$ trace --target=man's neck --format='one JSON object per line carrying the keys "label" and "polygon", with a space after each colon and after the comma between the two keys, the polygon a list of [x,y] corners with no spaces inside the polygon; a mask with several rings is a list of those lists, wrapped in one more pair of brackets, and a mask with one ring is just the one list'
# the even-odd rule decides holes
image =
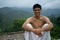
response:
{"label": "man's neck", "polygon": [[34,16],[36,19],[40,19],[41,16]]}

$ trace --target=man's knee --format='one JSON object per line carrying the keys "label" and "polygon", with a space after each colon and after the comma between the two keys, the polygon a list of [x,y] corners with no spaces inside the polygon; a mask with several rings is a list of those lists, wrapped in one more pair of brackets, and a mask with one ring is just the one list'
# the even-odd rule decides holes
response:
{"label": "man's knee", "polygon": [[42,28],[47,27],[48,26],[47,22],[46,24],[44,24]]}
{"label": "man's knee", "polygon": [[27,26],[33,28],[31,24],[29,23],[28,22]]}

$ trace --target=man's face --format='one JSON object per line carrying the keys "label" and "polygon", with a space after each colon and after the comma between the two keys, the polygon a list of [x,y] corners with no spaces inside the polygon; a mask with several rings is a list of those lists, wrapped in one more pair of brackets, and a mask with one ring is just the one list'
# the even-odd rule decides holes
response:
{"label": "man's face", "polygon": [[33,9],[35,17],[36,16],[40,16],[41,10],[40,8],[35,8],[36,9]]}

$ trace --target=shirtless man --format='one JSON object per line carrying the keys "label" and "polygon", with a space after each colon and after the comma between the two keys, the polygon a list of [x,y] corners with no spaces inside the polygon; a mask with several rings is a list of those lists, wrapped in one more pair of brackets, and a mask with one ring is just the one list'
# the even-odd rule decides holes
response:
{"label": "shirtless man", "polygon": [[[37,4],[36,3],[33,7],[34,16],[28,18],[26,21],[22,26],[23,29],[27,31],[31,31],[31,32],[35,33],[35,34],[40,36],[42,31],[48,31],[52,29],[53,28],[53,24],[51,22],[48,17],[44,16],[41,15],[41,8],[42,10],[41,5]],[[42,27],[46,22],[48,25],[49,26],[42,29]],[[34,27],[32,28],[28,27],[27,24],[29,23]]]}

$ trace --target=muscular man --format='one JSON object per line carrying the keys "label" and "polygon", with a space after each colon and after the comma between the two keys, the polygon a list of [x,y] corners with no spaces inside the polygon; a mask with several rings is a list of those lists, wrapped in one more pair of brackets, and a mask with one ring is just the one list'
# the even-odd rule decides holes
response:
{"label": "muscular man", "polygon": [[[44,31],[48,31],[52,29],[53,28],[53,24],[51,22],[48,17],[44,16],[41,15],[41,9],[42,11],[41,5],[37,4],[33,5],[33,8],[34,16],[28,18],[22,26],[23,29],[27,31],[32,32],[37,35],[40,36],[42,36],[41,32]],[[46,27],[42,28],[43,25],[47,23],[48,25],[48,27]],[[33,28],[28,27],[27,25],[28,23],[32,25]]]}

